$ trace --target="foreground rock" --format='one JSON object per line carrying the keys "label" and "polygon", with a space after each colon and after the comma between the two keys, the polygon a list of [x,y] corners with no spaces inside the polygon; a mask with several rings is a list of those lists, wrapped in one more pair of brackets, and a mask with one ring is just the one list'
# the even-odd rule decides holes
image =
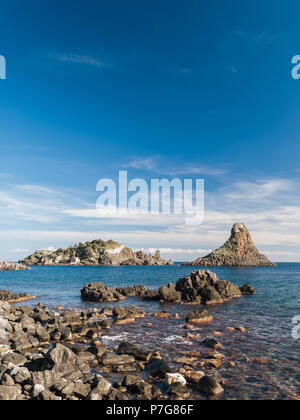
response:
{"label": "foreground rock", "polygon": [[3,301],[1,302],[15,303],[22,302],[30,300],[35,299],[35,297],[25,293],[23,294],[15,294],[12,292],[8,290],[0,290],[0,302]]}
{"label": "foreground rock", "polygon": [[233,226],[230,237],[224,245],[203,258],[200,258],[190,263],[185,264],[183,265],[202,266],[275,266],[277,265],[269,261],[267,257],[260,253],[254,244],[250,234],[246,227],[243,223],[238,223]]}
{"label": "foreground rock", "polygon": [[65,249],[59,249],[56,251],[36,251],[33,255],[29,256],[22,261],[23,264],[30,265],[78,265],[95,266],[99,265],[104,266],[135,265],[172,265],[173,261],[167,261],[161,258],[160,251],[156,251],[155,255],[147,254],[143,251],[135,251],[117,242],[111,240],[106,242],[102,240],[93,240],[95,241],[82,243]]}
{"label": "foreground rock", "polygon": [[198,390],[204,395],[209,396],[217,396],[223,393],[225,391],[224,390],[214,377],[204,376],[205,377],[201,378],[197,385]]}
{"label": "foreground rock", "polygon": [[[134,399],[139,400],[172,400],[189,398],[192,391],[197,392],[197,388],[203,392],[207,388],[199,387],[199,379],[204,375],[200,372],[187,372],[186,378],[179,373],[173,372],[169,364],[162,359],[159,353],[146,350],[127,342],[121,342],[116,349],[105,347],[99,340],[101,333],[106,334],[107,325],[99,317],[105,313],[111,313],[110,310],[98,312],[79,312],[72,310],[58,314],[44,307],[31,308],[27,306],[16,307],[0,301],[0,317],[5,321],[0,343],[0,401],[7,400],[120,400]],[[117,306],[111,315],[118,319],[125,314]],[[125,308],[136,316],[143,314],[139,308]]]}
{"label": "foreground rock", "polygon": [[10,262],[4,261],[0,261],[0,271],[15,271],[26,270],[30,270],[30,268],[23,264]]}

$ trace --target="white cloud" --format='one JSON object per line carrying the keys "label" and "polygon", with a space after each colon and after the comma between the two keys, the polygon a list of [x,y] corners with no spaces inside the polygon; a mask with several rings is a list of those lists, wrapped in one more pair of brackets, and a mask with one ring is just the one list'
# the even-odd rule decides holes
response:
{"label": "white cloud", "polygon": [[[13,185],[0,191],[1,236],[3,243],[10,243],[10,249],[26,252],[27,248],[34,249],[46,248],[51,242],[57,248],[84,241],[98,239],[113,239],[133,248],[160,249],[167,255],[182,255],[182,260],[203,255],[223,244],[229,235],[231,227],[235,222],[244,222],[249,229],[257,246],[273,259],[295,261],[300,260],[300,197],[297,181],[280,178],[252,181],[241,181],[207,192],[206,201],[205,222],[202,226],[187,227],[183,216],[153,216],[132,214],[124,215],[103,214],[100,219],[94,203],[81,200],[79,195],[73,191],[69,193],[62,190],[57,190],[41,185]],[[1,253],[6,253],[6,249],[3,245]],[[42,222],[47,227],[40,228]]]}
{"label": "white cloud", "polygon": [[139,169],[148,170],[148,171],[153,170],[157,168],[158,162],[159,157],[155,156],[151,157],[147,157],[143,158],[144,157],[138,157],[127,163],[124,167],[127,168]]}
{"label": "white cloud", "polygon": [[126,168],[131,168],[144,170],[149,171],[153,171],[157,175],[170,176],[175,177],[185,175],[199,175],[216,176],[216,177],[224,175],[227,172],[225,168],[211,167],[207,165],[197,164],[180,164],[174,165],[174,163],[170,162],[165,158],[160,156],[152,156],[148,157],[137,157],[132,160],[123,166]]}
{"label": "white cloud", "polygon": [[87,55],[83,55],[71,53],[56,53],[54,54],[49,54],[50,57],[62,62],[68,63],[83,64],[93,66],[98,68],[102,68],[107,66],[107,64],[95,57]]}
{"label": "white cloud", "polygon": [[29,252],[29,250],[28,249],[24,249],[18,248],[20,249],[16,248],[18,249],[13,249],[12,252],[17,253],[22,253]]}
{"label": "white cloud", "polygon": [[[209,249],[184,249],[164,248],[158,248],[160,252],[163,254],[199,254],[199,256],[201,256],[200,254],[208,254],[213,250]],[[153,254],[157,249],[157,248],[145,248],[147,249],[142,249],[145,253],[149,253]],[[137,250],[138,249],[134,250],[137,251]]]}

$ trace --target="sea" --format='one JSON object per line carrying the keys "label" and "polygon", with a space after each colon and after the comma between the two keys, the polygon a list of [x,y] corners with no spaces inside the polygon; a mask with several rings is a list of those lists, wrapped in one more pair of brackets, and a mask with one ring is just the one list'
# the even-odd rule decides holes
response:
{"label": "sea", "polygon": [[[226,357],[221,368],[207,373],[216,376],[224,385],[224,393],[221,399],[300,399],[300,263],[279,263],[277,267],[255,267],[247,268],[225,267],[215,267],[211,269],[221,279],[230,281],[240,286],[249,283],[256,289],[256,296],[246,296],[208,309],[214,315],[214,321],[209,325],[192,330],[200,336],[192,340],[186,338],[185,317],[187,313],[202,308],[195,306],[172,304],[163,304],[159,302],[142,301],[136,298],[129,298],[117,305],[140,306],[150,314],[159,311],[179,314],[179,319],[161,319],[151,316],[136,320],[133,324],[114,327],[100,338],[105,344],[114,347],[121,341],[134,342],[146,349],[158,351],[175,371],[181,367],[175,361],[180,357],[189,357],[195,353],[203,351],[202,340],[207,337],[215,337],[225,346],[221,351]],[[109,305],[101,303],[88,303],[81,301],[80,291],[85,284],[99,281],[114,287],[142,284],[151,289],[156,289],[169,283],[175,283],[179,278],[187,276],[197,268],[191,267],[182,267],[177,263],[173,266],[149,266],[111,267],[45,266],[31,267],[31,271],[0,271],[0,289],[7,289],[17,293],[27,293],[37,296],[35,300],[27,302],[28,305],[36,305],[39,301],[49,307],[62,305],[66,308],[88,309],[99,308]],[[247,333],[229,332],[225,328],[243,326],[247,329]],[[191,365],[191,370],[202,370],[195,366]],[[193,398],[201,398],[194,393]],[[219,337],[214,332],[222,333]]]}

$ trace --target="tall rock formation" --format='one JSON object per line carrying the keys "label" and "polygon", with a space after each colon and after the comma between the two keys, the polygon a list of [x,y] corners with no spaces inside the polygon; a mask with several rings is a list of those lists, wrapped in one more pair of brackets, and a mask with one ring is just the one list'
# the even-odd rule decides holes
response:
{"label": "tall rock formation", "polygon": [[21,263],[28,265],[76,265],[95,266],[99,265],[104,266],[135,265],[172,265],[173,261],[167,261],[161,258],[160,252],[158,250],[154,255],[147,254],[143,251],[139,251],[135,252],[131,249],[111,240],[106,242],[102,240],[95,240],[91,242],[81,243],[77,245],[55,251],[37,251],[32,255],[21,261]]}
{"label": "tall rock formation", "polygon": [[235,223],[232,229],[230,237],[223,246],[215,250],[207,256],[198,259],[190,263],[189,263],[183,265],[202,266],[276,266],[276,264],[272,263],[267,257],[260,253],[256,247],[248,230],[243,223]]}

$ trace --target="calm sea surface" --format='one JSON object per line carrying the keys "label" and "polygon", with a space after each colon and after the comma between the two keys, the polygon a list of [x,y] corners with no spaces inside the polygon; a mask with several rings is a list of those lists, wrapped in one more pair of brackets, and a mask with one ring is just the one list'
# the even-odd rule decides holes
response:
{"label": "calm sea surface", "polygon": [[[220,340],[225,348],[222,352],[226,357],[226,361],[221,369],[214,373],[226,381],[224,398],[228,399],[289,398],[300,394],[300,341],[292,338],[292,329],[296,326],[291,322],[295,316],[300,315],[300,264],[283,263],[274,268],[212,268],[221,279],[232,281],[240,286],[248,282],[255,287],[257,292],[256,296],[246,297],[209,309],[215,317],[214,323],[199,329],[202,339],[217,331],[223,332]],[[0,272],[0,289],[8,289],[14,292],[25,292],[39,296],[36,300],[27,304],[42,302],[48,306],[63,305],[67,307],[85,308],[98,306],[94,304],[83,303],[80,298],[80,290],[85,283],[99,281],[114,287],[131,285],[141,283],[153,289],[171,282],[175,283],[179,278],[190,274],[192,267],[32,267],[31,271]],[[204,350],[199,340],[191,341],[185,340],[184,318],[187,312],[199,308],[182,305],[163,305],[157,302],[143,302],[131,297],[121,305],[133,305],[140,306],[151,312],[162,310],[180,314],[180,320],[162,320],[153,317],[137,320],[133,325],[114,327],[102,340],[111,345],[115,345],[122,340],[137,342],[146,348],[159,350],[175,369],[181,367],[174,363],[175,359],[190,352]],[[248,334],[224,332],[226,326],[246,326]],[[227,361],[232,361],[237,365],[230,368]],[[153,325],[151,329],[148,324],[150,321]]]}

